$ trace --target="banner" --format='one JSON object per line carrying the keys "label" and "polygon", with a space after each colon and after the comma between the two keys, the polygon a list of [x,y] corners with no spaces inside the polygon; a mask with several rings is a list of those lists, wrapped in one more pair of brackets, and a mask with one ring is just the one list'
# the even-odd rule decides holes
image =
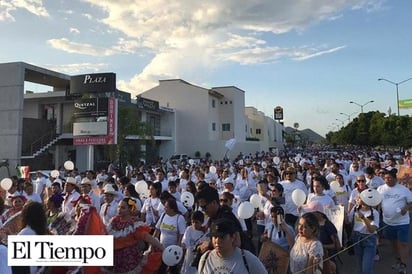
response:
{"label": "banner", "polygon": [[43,235],[39,236],[31,235],[8,235],[8,265],[11,266],[113,266],[113,235],[66,235]]}
{"label": "banner", "polygon": [[17,166],[16,169],[17,174],[18,178],[30,179],[30,167],[28,166]]}
{"label": "banner", "polygon": [[339,239],[342,246],[343,230],[344,217],[345,215],[343,206],[336,206],[336,207],[332,209],[328,208],[325,208],[325,214],[328,218],[335,226],[336,227]]}
{"label": "banner", "polygon": [[412,99],[405,99],[403,100],[399,100],[399,108],[412,108]]}

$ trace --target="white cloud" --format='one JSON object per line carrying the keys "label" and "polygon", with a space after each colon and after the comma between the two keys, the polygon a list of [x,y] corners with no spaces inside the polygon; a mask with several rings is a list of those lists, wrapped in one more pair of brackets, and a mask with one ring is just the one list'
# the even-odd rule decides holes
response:
{"label": "white cloud", "polygon": [[76,28],[73,27],[69,29],[70,34],[71,33],[78,34],[81,32]]}
{"label": "white cloud", "polygon": [[47,64],[44,66],[50,69],[71,75],[85,73],[87,73],[91,71],[94,72],[98,72],[104,70],[108,68],[108,65],[104,63],[74,63],[70,64],[58,65],[51,64]]}
{"label": "white cloud", "polygon": [[12,12],[17,10],[18,9],[24,9],[33,14],[40,17],[47,17],[49,16],[48,12],[44,6],[42,0],[4,0],[0,1],[0,21],[15,21],[15,19],[13,15],[12,16]]}
{"label": "white cloud", "polygon": [[341,50],[345,48],[347,46],[338,46],[340,47],[331,48],[326,50],[322,50],[312,49],[301,51],[297,51],[295,55],[296,57],[292,58],[295,60],[302,61],[312,58],[335,52]]}
{"label": "white cloud", "polygon": [[[119,39],[117,44],[113,45],[111,48],[107,48],[95,46],[91,44],[73,42],[66,38],[62,38],[58,39],[51,39],[46,42],[54,48],[67,52],[77,54],[95,56],[110,56],[116,54],[124,54],[133,53],[136,48],[140,45],[135,41],[131,40],[127,41],[123,39]],[[79,33],[77,29],[70,28],[70,32]]]}
{"label": "white cloud", "polygon": [[150,51],[154,57],[141,72],[128,81],[119,82],[123,89],[139,92],[157,84],[158,79],[165,78],[185,77],[202,74],[224,62],[236,62],[242,64],[254,64],[271,62],[282,59],[301,61],[342,50],[345,46],[313,47],[303,47],[297,44],[290,48],[275,46],[275,35],[293,31],[302,32],[309,27],[324,21],[335,20],[341,17],[343,11],[353,9],[370,9],[378,7],[376,3],[384,0],[345,0],[323,1],[316,0],[296,1],[272,0],[218,0],[200,1],[186,0],[174,1],[156,0],[146,1],[130,0],[126,1],[98,0],[81,0],[92,5],[92,9],[101,9],[103,18],[98,19],[95,14],[83,13],[82,15],[106,25],[106,34],[114,34],[122,36],[110,48],[103,48],[77,42],[72,42],[65,38],[48,40],[50,46],[72,53],[96,56],[107,56],[115,54],[133,54]]}

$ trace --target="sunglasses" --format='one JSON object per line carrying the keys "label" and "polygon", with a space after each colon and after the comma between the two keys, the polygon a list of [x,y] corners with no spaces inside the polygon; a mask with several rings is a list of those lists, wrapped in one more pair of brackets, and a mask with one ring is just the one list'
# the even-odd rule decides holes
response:
{"label": "sunglasses", "polygon": [[362,180],[357,180],[357,182],[365,182],[367,180],[360,179]]}

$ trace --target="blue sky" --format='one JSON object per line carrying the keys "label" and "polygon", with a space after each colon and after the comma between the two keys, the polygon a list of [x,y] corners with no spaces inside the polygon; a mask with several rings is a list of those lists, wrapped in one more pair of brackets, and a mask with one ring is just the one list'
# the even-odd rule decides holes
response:
{"label": "blue sky", "polygon": [[[300,129],[311,128],[322,135],[341,126],[340,118],[346,126],[348,117],[339,113],[353,114],[360,111],[360,107],[348,101],[354,101],[360,104],[375,100],[364,107],[364,111],[377,110],[387,113],[389,107],[396,114],[396,86],[376,79],[385,78],[396,83],[412,77],[412,31],[411,0],[298,0],[294,1],[274,0],[216,0],[204,1],[182,0],[178,1],[100,0],[1,0],[0,5],[0,62],[22,61],[72,75],[95,72],[113,72],[117,73],[118,87],[135,95],[156,85],[160,79],[180,78],[197,85],[210,87],[234,85],[245,91],[246,106],[253,106],[272,117],[274,107],[279,105],[284,108],[284,121],[286,126],[291,126],[296,122],[300,124]],[[399,85],[399,99],[412,99],[412,80]],[[411,109],[401,109],[401,115],[411,115]]]}

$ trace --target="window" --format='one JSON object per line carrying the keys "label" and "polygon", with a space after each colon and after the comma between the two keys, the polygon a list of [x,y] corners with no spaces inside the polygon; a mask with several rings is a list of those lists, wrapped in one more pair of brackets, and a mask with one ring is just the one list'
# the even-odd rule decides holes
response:
{"label": "window", "polygon": [[216,103],[214,99],[212,99],[212,108],[215,108],[216,107]]}
{"label": "window", "polygon": [[222,131],[230,131],[230,123],[224,123],[226,124],[222,124]]}
{"label": "window", "polygon": [[261,129],[256,129],[256,134],[261,134]]}
{"label": "window", "polygon": [[212,125],[212,131],[216,131],[216,123],[213,122]]}

